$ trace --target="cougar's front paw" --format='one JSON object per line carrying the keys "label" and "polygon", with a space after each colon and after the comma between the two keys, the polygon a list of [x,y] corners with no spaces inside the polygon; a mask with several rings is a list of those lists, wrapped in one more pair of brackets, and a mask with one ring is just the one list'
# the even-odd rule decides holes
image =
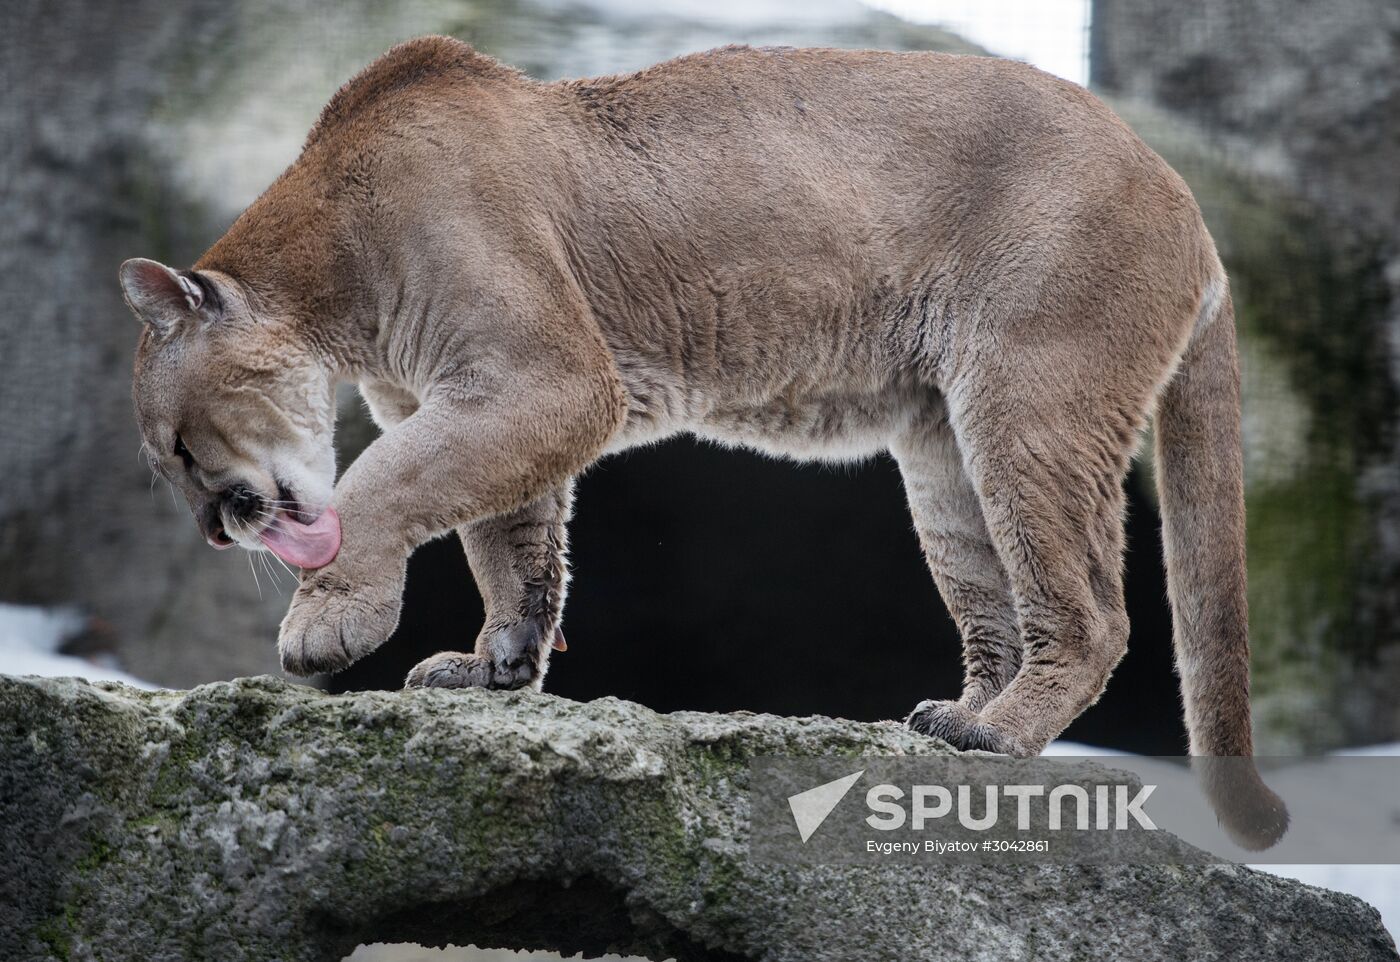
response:
{"label": "cougar's front paw", "polygon": [[962,751],[979,750],[1025,758],[1030,755],[1017,739],[985,721],[965,705],[958,702],[928,700],[919,704],[906,720],[906,725],[915,731],[938,738]]}
{"label": "cougar's front paw", "polygon": [[354,581],[337,572],[337,565],[307,573],[297,591],[279,632],[279,650],[283,669],[297,675],[339,671],[371,652],[386,641],[397,625],[401,603],[402,575],[379,582]]}
{"label": "cougar's front paw", "polygon": [[547,636],[556,647],[562,643],[562,632],[557,635],[560,641],[552,642],[556,635],[542,619],[529,619],[483,630],[477,646],[479,654],[443,652],[426,659],[411,670],[404,687],[482,687],[511,690],[526,687],[539,687],[542,681],[549,644],[544,643]]}
{"label": "cougar's front paw", "polygon": [[422,661],[410,671],[405,681],[405,688],[426,687],[460,688],[473,687],[512,690],[529,686],[538,680],[538,676],[523,666],[503,668],[476,654],[456,652],[441,652]]}
{"label": "cougar's front paw", "polygon": [[475,654],[456,652],[441,652],[419,662],[409,673],[405,681],[404,688],[429,687],[459,688],[468,687],[491,687],[492,670],[490,664]]}

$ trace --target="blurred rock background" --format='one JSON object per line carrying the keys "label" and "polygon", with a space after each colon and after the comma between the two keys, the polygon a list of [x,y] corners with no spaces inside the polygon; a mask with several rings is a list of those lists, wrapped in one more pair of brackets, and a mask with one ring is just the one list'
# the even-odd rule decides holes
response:
{"label": "blurred rock background", "polygon": [[[129,364],[138,331],[113,281],[118,263],[138,253],[176,264],[190,264],[295,156],[306,131],[335,87],[392,44],[423,33],[454,33],[542,78],[639,67],[682,50],[733,41],[818,43],[844,39],[847,45],[975,49],[939,31],[919,28],[850,3],[818,3],[795,17],[754,15],[736,32],[727,21],[693,21],[646,10],[608,12],[578,4],[450,0],[393,3],[278,0],[104,3],[76,0],[19,0],[0,11],[0,140],[0,225],[0,407],[5,419],[0,445],[0,602],[76,606],[96,618],[84,646],[114,649],[123,666],[139,676],[173,687],[277,669],[273,642],[290,584],[256,584],[243,558],[214,556],[192,533],[189,520],[156,488],[140,458],[129,398]],[[351,456],[374,429],[350,402],[342,445]]]}
{"label": "blurred rock background", "polygon": [[[452,33],[542,79],[624,70],[730,41],[977,52],[967,39],[849,1],[648,4],[637,0],[415,0],[388,6],[361,0],[192,0],[183,4],[13,0],[0,11],[0,396],[0,602],[80,611],[83,627],[59,646],[169,686],[275,670],[274,637],[291,582],[256,584],[241,553],[211,553],[139,460],[129,398],[129,361],[138,334],[114,283],[117,264],[135,254],[189,264],[293,157],[320,107],[338,85],[394,42],[426,32]],[[1400,366],[1400,199],[1396,5],[1380,0],[1318,5],[1289,0],[1222,0],[1184,7],[1159,0],[1096,0],[1089,42],[1092,82],[1193,183],[1234,278],[1244,338],[1254,640],[1261,747],[1280,753],[1396,739],[1400,730],[1393,690],[1400,679],[1400,471],[1395,427]],[[609,460],[582,481],[573,533],[576,578],[566,616],[571,652],[554,659],[550,689],[579,699],[614,693],[660,708],[747,709],[884,718],[959,688],[958,645],[910,533],[897,473],[886,459],[859,468],[799,467],[679,441]],[[1132,478],[1128,594],[1135,638],[1109,692],[1068,734],[1083,741],[1160,754],[1183,749],[1148,464]],[[457,544],[426,545],[413,562],[404,623],[394,643],[329,685],[393,687],[419,657],[472,643],[481,609]],[[357,402],[346,394],[339,442],[348,460],[373,434]],[[900,8],[957,22],[974,5],[901,0]],[[966,33],[998,37],[996,19],[982,14]],[[878,647],[883,657],[850,659],[847,645]],[[996,3],[1009,19],[1033,6]]]}
{"label": "blurred rock background", "polygon": [[[1295,0],[1213,0],[1187,5],[1151,0],[1093,0],[1090,85],[1125,104],[1131,121],[1139,104],[1150,104],[1169,118],[1165,130],[1145,117],[1137,128],[1181,170],[1199,197],[1232,276],[1243,334],[1250,522],[1251,625],[1255,648],[1256,712],[1270,751],[1394,739],[1400,719],[1392,694],[1400,678],[1400,434],[1396,433],[1400,356],[1400,5],[1384,0],[1316,4]],[[1194,137],[1206,152],[1186,157],[1177,145]]]}

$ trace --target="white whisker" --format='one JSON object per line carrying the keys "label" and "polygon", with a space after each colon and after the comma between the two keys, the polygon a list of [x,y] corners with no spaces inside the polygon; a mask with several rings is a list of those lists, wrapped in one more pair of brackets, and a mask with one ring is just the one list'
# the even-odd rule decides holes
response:
{"label": "white whisker", "polygon": [[257,571],[252,559],[252,552],[247,553],[249,564],[251,574],[252,573],[260,600],[263,597],[262,594],[261,584],[258,577]]}
{"label": "white whisker", "polygon": [[280,586],[275,574],[269,567],[264,554],[259,551],[257,554],[259,566],[268,577],[273,585],[280,590]]}
{"label": "white whisker", "polygon": [[277,562],[284,569],[292,576],[295,581],[296,578],[296,574],[286,562],[275,554],[271,555]]}

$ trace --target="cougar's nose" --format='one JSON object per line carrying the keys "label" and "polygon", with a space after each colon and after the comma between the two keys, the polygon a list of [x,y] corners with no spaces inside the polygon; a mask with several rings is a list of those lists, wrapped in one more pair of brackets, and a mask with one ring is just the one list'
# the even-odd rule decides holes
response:
{"label": "cougar's nose", "polygon": [[244,523],[252,520],[258,508],[260,499],[252,489],[242,484],[236,484],[225,490],[222,495],[223,508],[234,521]]}

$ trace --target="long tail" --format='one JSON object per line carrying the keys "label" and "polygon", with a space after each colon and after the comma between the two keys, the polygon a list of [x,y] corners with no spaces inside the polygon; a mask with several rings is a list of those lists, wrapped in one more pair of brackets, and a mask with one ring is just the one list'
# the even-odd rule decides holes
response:
{"label": "long tail", "polygon": [[1208,289],[1193,335],[1178,371],[1162,393],[1155,421],[1157,479],[1162,512],[1169,592],[1174,618],[1174,642],[1191,750],[1206,793],[1224,828],[1236,843],[1252,851],[1271,847],[1288,829],[1288,813],[1281,799],[1264,784],[1253,762],[1246,585],[1244,504],[1239,372],[1233,307],[1223,274]]}

